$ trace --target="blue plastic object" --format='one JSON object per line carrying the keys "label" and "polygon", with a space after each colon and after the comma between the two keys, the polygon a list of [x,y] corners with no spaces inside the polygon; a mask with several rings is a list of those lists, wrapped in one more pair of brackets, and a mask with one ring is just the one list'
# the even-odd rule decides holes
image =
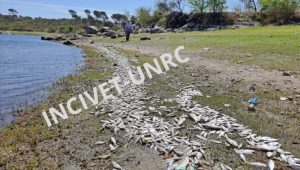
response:
{"label": "blue plastic object", "polygon": [[252,98],[248,100],[248,103],[252,104],[250,103],[254,104],[258,104],[258,99],[256,98]]}

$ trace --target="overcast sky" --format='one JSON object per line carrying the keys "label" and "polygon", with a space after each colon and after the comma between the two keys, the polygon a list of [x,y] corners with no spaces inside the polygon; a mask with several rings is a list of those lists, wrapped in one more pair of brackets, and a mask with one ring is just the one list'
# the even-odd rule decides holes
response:
{"label": "overcast sky", "polygon": [[[132,14],[134,14],[137,8],[142,6],[149,7],[153,9],[155,4],[156,0],[25,0],[0,0],[0,14],[8,14],[8,9],[12,8],[16,9],[19,13],[19,15],[26,16],[36,17],[53,18],[70,18],[68,11],[70,9],[76,10],[79,15],[85,16],[83,11],[86,9],[104,11],[106,11],[109,16],[114,13],[124,13],[125,10],[129,11]],[[227,0],[229,5],[229,9],[231,9],[233,5],[239,2],[239,0]],[[188,4],[184,10],[189,11]]]}

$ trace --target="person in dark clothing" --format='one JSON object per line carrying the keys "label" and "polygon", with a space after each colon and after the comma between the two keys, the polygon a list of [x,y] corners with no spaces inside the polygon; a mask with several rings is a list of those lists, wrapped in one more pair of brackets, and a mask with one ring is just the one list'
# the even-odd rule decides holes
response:
{"label": "person in dark clothing", "polygon": [[129,41],[130,37],[130,35],[133,31],[133,26],[131,22],[126,22],[124,25],[124,29],[126,36],[126,41]]}

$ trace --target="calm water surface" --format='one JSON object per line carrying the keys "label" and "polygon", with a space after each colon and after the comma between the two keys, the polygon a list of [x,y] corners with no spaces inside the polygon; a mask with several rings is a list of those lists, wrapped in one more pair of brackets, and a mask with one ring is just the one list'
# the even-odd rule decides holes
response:
{"label": "calm water surface", "polygon": [[11,122],[13,113],[14,115],[17,108],[34,105],[46,99],[49,94],[49,88],[55,81],[76,71],[82,62],[82,51],[77,48],[63,45],[58,43],[46,41],[41,41],[39,36],[11,35],[0,35],[0,127]]}

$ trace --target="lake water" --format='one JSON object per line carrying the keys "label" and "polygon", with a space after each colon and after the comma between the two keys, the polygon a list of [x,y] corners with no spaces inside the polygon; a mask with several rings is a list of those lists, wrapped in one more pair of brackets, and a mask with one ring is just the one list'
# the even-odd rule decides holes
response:
{"label": "lake water", "polygon": [[47,41],[42,41],[39,36],[13,35],[0,35],[0,127],[10,123],[17,108],[34,105],[46,99],[49,94],[49,87],[60,78],[68,75],[76,71],[82,62],[82,51],[78,48],[63,45],[58,43]]}

